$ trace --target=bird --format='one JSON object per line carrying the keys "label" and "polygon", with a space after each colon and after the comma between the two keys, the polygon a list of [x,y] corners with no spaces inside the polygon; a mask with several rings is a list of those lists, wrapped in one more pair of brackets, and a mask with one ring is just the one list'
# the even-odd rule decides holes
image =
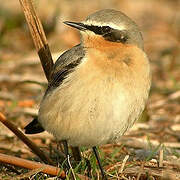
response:
{"label": "bird", "polygon": [[142,33],[140,32],[139,28],[135,22],[122,12],[114,9],[103,9],[91,14],[83,21],[79,22],[66,21],[63,23],[80,31],[80,44],[76,45],[62,54],[57,60],[53,68],[50,81],[40,104],[38,116],[35,120],[25,127],[25,132],[28,134],[41,132],[45,130],[54,135],[57,140],[64,141],[66,145],[70,145],[73,147],[83,147],[93,148],[96,157],[102,174],[103,179],[107,179],[106,175],[99,160],[99,155],[96,147],[105,144],[114,143],[118,142],[123,134],[132,126],[142,113],[146,105],[148,99],[151,83],[151,73],[149,60],[144,50]]}

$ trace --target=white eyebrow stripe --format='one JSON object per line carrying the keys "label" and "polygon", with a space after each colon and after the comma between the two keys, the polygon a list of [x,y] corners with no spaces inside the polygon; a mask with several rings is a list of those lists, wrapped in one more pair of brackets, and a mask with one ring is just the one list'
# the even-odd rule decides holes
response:
{"label": "white eyebrow stripe", "polygon": [[127,29],[125,25],[123,25],[117,26],[117,25],[113,23],[110,23],[106,24],[108,23],[103,23],[92,21],[83,21],[85,22],[81,22],[87,25],[100,26],[100,27],[104,26],[108,26],[114,29],[120,30],[123,31],[121,30],[126,30]]}

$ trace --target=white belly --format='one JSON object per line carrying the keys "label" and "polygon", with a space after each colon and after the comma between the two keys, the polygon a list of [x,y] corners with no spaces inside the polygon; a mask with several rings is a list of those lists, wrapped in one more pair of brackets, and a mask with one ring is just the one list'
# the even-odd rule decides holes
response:
{"label": "white belly", "polygon": [[[143,110],[148,96],[149,86],[147,86],[147,82],[139,87],[135,81],[134,77],[129,79],[129,81],[123,81],[122,76],[121,80],[113,75],[104,74],[106,75],[91,73],[93,74],[86,77],[80,78],[78,70],[72,73],[61,86],[57,88],[50,94],[45,97],[41,104],[39,112],[39,121],[46,130],[51,133],[59,140],[67,140],[70,145],[75,146],[88,146],[90,147],[113,142],[119,139],[122,134],[130,127],[139,116]],[[133,75],[131,73],[124,77],[131,76]]]}

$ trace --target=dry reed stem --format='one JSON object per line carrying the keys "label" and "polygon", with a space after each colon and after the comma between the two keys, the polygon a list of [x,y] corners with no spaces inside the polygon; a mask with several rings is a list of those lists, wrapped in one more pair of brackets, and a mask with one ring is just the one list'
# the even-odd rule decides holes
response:
{"label": "dry reed stem", "polygon": [[0,121],[9,129],[20,139],[36,154],[43,162],[53,165],[54,164],[52,160],[37,147],[35,143],[34,143],[28,138],[18,129],[17,128],[16,126],[6,119],[6,118],[0,111]]}

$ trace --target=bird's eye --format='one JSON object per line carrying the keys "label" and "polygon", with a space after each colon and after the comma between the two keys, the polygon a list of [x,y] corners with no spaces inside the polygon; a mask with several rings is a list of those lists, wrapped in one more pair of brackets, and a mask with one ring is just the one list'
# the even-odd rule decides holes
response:
{"label": "bird's eye", "polygon": [[108,26],[103,26],[102,29],[102,33],[105,34],[110,32],[111,30],[112,29]]}
{"label": "bird's eye", "polygon": [[127,32],[116,30],[112,30],[108,33],[105,33],[103,36],[106,40],[114,42],[126,43],[128,39]]}
{"label": "bird's eye", "polygon": [[126,35],[122,34],[118,37],[120,38],[117,38],[117,42],[124,42],[124,44],[127,40],[128,39]]}

